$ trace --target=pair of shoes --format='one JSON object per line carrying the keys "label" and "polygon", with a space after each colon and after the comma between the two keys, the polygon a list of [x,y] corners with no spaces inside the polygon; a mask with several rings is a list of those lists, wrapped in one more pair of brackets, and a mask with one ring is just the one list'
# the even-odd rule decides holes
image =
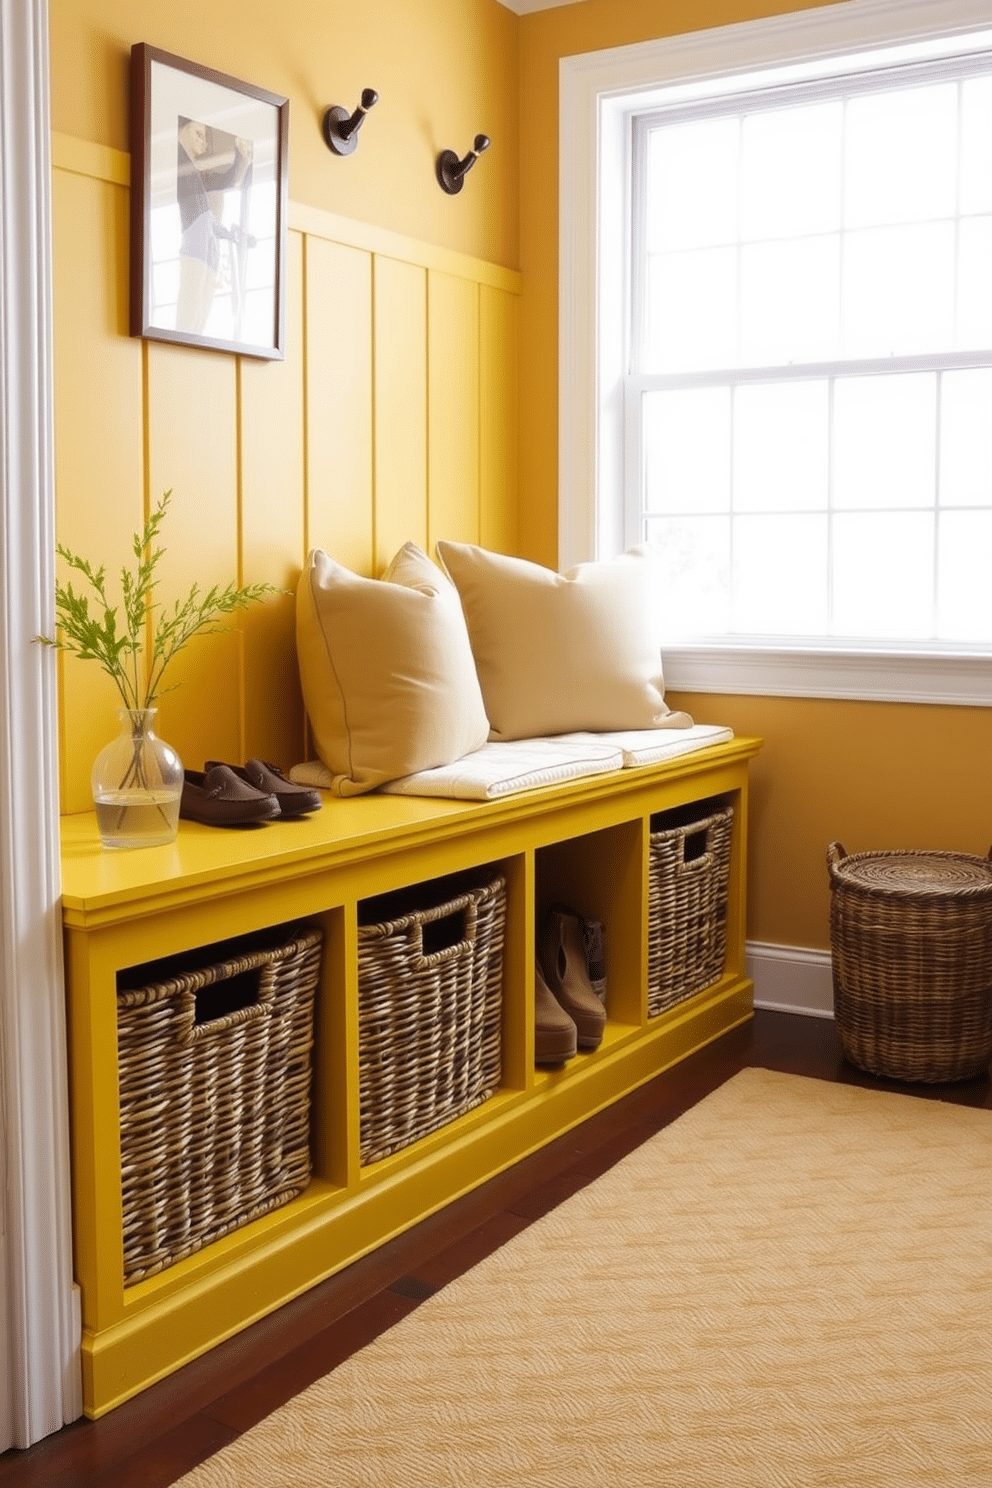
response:
{"label": "pair of shoes", "polygon": [[559,1005],[575,1025],[578,1049],[595,1049],[601,1044],[606,1022],[605,993],[605,967],[602,926],[561,905],[554,905],[547,914],[540,935],[538,957],[545,982]]}
{"label": "pair of shoes", "polygon": [[[319,810],[323,804],[319,790],[295,784],[289,780],[278,766],[257,758],[249,758],[244,766],[226,765],[238,778],[262,794],[273,796],[277,802],[278,814],[284,817],[293,817]],[[222,763],[208,760],[206,767],[208,771]]]}
{"label": "pair of shoes", "polygon": [[280,815],[280,806],[272,794],[262,792],[238,776],[232,768],[222,764],[209,764],[204,772],[185,769],[179,812],[180,817],[213,826],[238,826],[270,820]]}
{"label": "pair of shoes", "polygon": [[278,768],[252,758],[243,768],[209,760],[204,771],[185,770],[180,806],[180,817],[214,826],[235,826],[259,823],[283,816],[296,816],[320,808],[321,798],[317,790],[299,786],[287,780]]}

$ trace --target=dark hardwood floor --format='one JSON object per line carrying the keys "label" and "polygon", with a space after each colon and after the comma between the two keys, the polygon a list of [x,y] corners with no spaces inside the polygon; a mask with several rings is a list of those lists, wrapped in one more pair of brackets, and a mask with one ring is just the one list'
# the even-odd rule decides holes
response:
{"label": "dark hardwood floor", "polygon": [[909,1086],[867,1077],[844,1061],[833,1021],[758,1010],[753,1022],[727,1035],[516,1166],[100,1420],[76,1422],[29,1449],[0,1454],[0,1486],[66,1488],[165,1488],[407,1314],[432,1294],[608,1168],[745,1066],[754,1065],[825,1079],[912,1093],[931,1098],[992,1109],[992,1086],[987,1078],[954,1085]]}

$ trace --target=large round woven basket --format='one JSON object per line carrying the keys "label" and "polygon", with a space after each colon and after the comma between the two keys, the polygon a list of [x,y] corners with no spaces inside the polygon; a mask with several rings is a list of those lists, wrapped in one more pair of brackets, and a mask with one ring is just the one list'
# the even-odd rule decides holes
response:
{"label": "large round woven basket", "polygon": [[986,1073],[992,1061],[992,859],[956,853],[900,851],[847,854],[836,841],[827,850],[831,892],[831,941],[835,1018],[844,1052],[855,1065],[871,1073],[907,1081],[936,1082],[962,1080]]}

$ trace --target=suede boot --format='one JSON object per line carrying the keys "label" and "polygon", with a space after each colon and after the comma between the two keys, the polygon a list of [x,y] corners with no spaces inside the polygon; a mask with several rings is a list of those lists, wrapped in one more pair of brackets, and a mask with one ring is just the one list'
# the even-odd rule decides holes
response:
{"label": "suede boot", "polygon": [[537,965],[535,969],[535,1065],[555,1065],[575,1056],[577,1049],[576,1025],[552,994]]}
{"label": "suede boot", "polygon": [[590,982],[582,931],[582,917],[561,907],[553,907],[546,916],[540,938],[539,959],[546,982],[557,1001],[576,1025],[578,1048],[593,1049],[599,1046],[605,1029],[606,1011]]}
{"label": "suede boot", "polygon": [[583,943],[589,980],[592,988],[605,1007],[606,1001],[606,971],[603,924],[598,921],[583,919],[581,923]]}

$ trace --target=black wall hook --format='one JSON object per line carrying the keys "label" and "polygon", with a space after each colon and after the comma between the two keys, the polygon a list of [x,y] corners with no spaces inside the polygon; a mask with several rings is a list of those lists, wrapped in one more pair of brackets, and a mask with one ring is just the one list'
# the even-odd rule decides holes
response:
{"label": "black wall hook", "polygon": [[437,157],[436,172],[438,181],[443,190],[449,194],[456,194],[462,190],[464,177],[475,163],[479,155],[489,147],[491,139],[483,134],[477,134],[474,140],[472,149],[462,160],[451,150],[445,150]]}
{"label": "black wall hook", "polygon": [[333,153],[343,156],[350,155],[357,148],[358,134],[366,114],[378,102],[378,93],[369,87],[362,91],[360,104],[350,115],[346,108],[339,106],[329,107],[323,117],[322,132],[326,144]]}

